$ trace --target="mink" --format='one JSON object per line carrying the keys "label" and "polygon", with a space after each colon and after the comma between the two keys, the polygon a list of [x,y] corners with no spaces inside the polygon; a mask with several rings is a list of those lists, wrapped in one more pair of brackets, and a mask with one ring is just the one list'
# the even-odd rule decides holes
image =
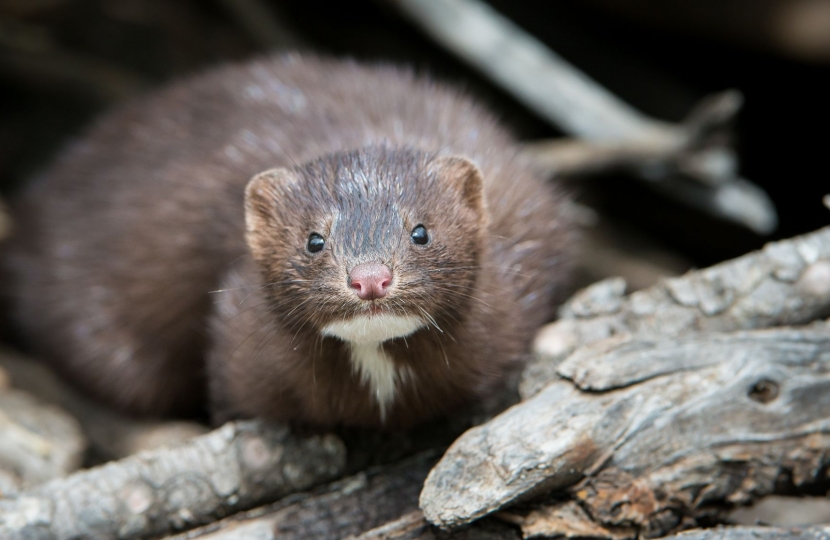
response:
{"label": "mink", "polygon": [[189,414],[208,402],[215,421],[244,416],[328,426],[410,426],[493,394],[526,355],[535,329],[552,318],[567,279],[574,229],[567,215],[568,196],[560,186],[546,181],[522,158],[517,141],[487,109],[461,91],[408,69],[292,54],[258,59],[189,77],[129,103],[100,118],[84,136],[71,143],[13,204],[17,225],[5,264],[10,276],[11,316],[36,353],[87,393],[131,412],[169,415]]}

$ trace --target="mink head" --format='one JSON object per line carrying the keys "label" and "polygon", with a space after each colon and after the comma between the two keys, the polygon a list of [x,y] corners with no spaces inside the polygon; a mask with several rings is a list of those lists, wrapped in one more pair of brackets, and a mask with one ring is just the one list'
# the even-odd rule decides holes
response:
{"label": "mink head", "polygon": [[379,342],[408,335],[431,324],[442,328],[461,319],[474,289],[484,245],[486,221],[481,171],[464,157],[438,157],[406,148],[370,147],[356,151],[333,154],[303,166],[270,170],[253,177],[246,190],[246,240],[260,269],[273,314],[291,328],[309,330],[354,342]]}

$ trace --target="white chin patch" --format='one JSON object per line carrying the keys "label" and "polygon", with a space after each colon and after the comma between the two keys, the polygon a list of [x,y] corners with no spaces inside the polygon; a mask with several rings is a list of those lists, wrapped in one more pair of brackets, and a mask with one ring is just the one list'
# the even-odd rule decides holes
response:
{"label": "white chin patch", "polygon": [[382,342],[407,336],[427,325],[419,317],[378,314],[376,315],[361,315],[348,320],[333,322],[322,329],[323,335],[335,337],[347,342],[350,348],[352,367],[370,387],[380,407],[381,418],[385,419],[387,408],[394,402],[398,381],[404,382],[413,375],[407,368],[399,369],[383,350]]}
{"label": "white chin patch", "polygon": [[323,328],[322,333],[328,336],[336,337],[352,343],[373,343],[378,344],[391,339],[408,336],[424,326],[424,321],[418,317],[383,314],[375,315],[360,315],[347,320],[333,322]]}

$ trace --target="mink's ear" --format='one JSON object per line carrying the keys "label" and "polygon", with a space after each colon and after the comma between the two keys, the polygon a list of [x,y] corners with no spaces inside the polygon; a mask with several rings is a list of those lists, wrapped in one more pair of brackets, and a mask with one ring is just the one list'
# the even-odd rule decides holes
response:
{"label": "mink's ear", "polygon": [[436,159],[431,165],[438,176],[458,191],[463,203],[483,219],[486,213],[483,189],[483,175],[477,166],[467,158],[459,156],[448,156]]}
{"label": "mink's ear", "polygon": [[248,183],[245,190],[245,208],[246,230],[250,232],[268,223],[263,222],[273,219],[276,203],[283,199],[287,187],[297,182],[297,174],[285,168],[275,168],[260,173],[254,176]]}
{"label": "mink's ear", "polygon": [[258,174],[251,179],[245,188],[245,209],[246,239],[255,256],[259,250],[264,231],[272,231],[276,226],[277,208],[280,201],[284,199],[288,187],[298,182],[298,177],[296,173],[288,169],[282,168],[275,168]]}

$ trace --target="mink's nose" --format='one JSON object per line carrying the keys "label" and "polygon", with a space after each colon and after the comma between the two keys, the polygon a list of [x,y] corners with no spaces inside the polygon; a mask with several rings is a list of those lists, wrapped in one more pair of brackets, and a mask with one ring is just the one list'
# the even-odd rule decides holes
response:
{"label": "mink's nose", "polygon": [[354,289],[359,298],[363,300],[373,300],[381,298],[387,295],[389,286],[392,280],[392,272],[386,265],[373,263],[371,264],[360,264],[352,269],[349,276],[349,286]]}

